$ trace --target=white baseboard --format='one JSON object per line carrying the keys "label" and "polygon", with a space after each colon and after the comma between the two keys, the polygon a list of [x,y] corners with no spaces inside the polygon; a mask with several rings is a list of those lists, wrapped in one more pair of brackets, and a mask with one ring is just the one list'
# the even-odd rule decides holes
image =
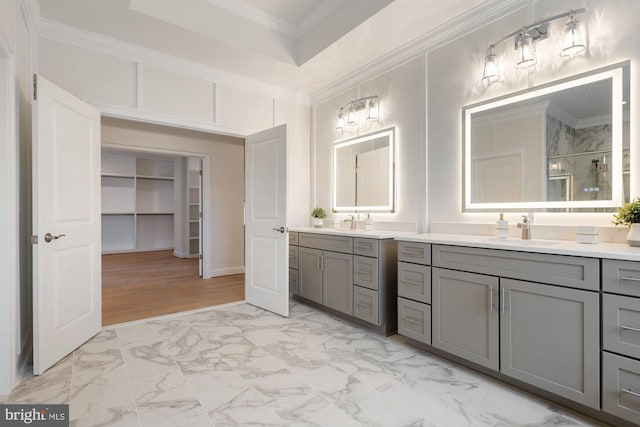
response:
{"label": "white baseboard", "polygon": [[176,257],[185,259],[190,257],[189,253],[174,251],[173,254]]}
{"label": "white baseboard", "polygon": [[210,277],[227,276],[225,275],[243,274],[245,271],[244,266],[236,266],[238,267],[233,267],[214,269],[210,270]]}

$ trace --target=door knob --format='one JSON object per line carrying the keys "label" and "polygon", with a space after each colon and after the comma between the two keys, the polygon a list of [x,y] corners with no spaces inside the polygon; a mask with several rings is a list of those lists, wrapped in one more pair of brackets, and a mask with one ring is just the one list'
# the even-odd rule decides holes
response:
{"label": "door knob", "polygon": [[285,232],[286,231],[284,226],[282,226],[278,228],[273,228],[273,231],[279,232],[284,234]]}
{"label": "door knob", "polygon": [[62,237],[64,237],[67,235],[63,234],[62,234],[55,236],[50,233],[46,233],[44,237],[46,243],[53,241],[51,240],[56,240]]}

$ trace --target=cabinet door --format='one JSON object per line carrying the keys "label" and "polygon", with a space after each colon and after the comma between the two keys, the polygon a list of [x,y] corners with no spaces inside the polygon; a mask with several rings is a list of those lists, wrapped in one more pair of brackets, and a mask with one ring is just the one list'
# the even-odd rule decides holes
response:
{"label": "cabinet door", "polygon": [[498,371],[498,321],[497,295],[498,281],[497,277],[455,271],[438,268],[432,268],[432,293],[433,331],[432,336],[433,346],[481,365]]}
{"label": "cabinet door", "polygon": [[593,408],[599,408],[599,306],[598,293],[507,279],[501,279],[502,312],[501,317],[501,372],[512,377]]}
{"label": "cabinet door", "polygon": [[328,307],[350,315],[353,315],[353,255],[326,251],[323,252],[324,263],[323,304]]}
{"label": "cabinet door", "polygon": [[322,251],[315,249],[300,247],[298,252],[299,266],[299,295],[312,301],[322,304],[322,298],[323,294],[322,289]]}

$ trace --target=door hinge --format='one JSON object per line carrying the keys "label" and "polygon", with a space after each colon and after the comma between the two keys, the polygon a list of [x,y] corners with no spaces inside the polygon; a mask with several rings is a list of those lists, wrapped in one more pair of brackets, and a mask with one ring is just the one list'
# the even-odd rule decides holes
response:
{"label": "door hinge", "polygon": [[200,261],[201,260],[203,259],[203,255],[201,253],[199,256]]}
{"label": "door hinge", "polygon": [[199,175],[202,176],[203,175],[203,171],[201,170],[199,170]]}
{"label": "door hinge", "polygon": [[36,235],[32,235],[30,239],[32,245],[33,244],[38,244],[38,236]]}
{"label": "door hinge", "polygon": [[34,74],[33,77],[33,93],[34,101],[37,100],[37,74]]}
{"label": "door hinge", "polygon": [[202,218],[202,212],[199,212],[199,218]]}

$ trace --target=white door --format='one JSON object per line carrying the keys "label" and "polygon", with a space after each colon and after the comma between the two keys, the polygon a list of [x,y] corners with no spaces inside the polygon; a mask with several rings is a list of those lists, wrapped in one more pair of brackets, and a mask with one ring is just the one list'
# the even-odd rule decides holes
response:
{"label": "white door", "polygon": [[287,224],[287,199],[286,184],[287,180],[286,159],[286,124],[254,134],[246,138],[245,145],[245,299],[249,303],[286,317],[289,310],[288,257],[287,254],[288,239]]}
{"label": "white door", "polygon": [[100,150],[100,116],[98,111],[38,75],[34,88],[33,119],[33,233],[38,239],[33,246],[34,360],[34,374],[39,375],[101,330],[101,259]]}

